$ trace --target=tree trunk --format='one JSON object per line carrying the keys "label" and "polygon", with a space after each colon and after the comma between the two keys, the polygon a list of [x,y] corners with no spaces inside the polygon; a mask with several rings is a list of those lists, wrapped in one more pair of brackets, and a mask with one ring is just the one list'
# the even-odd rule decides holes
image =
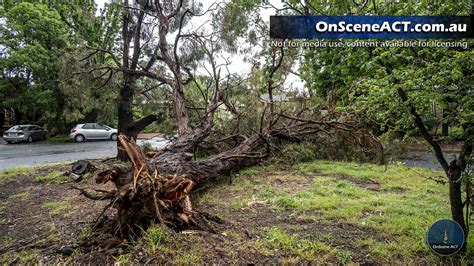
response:
{"label": "tree trunk", "polygon": [[[442,136],[446,137],[447,136],[449,135],[449,126],[447,122],[442,122]],[[443,111],[443,118],[445,118],[448,116],[445,113],[445,111]]]}
{"label": "tree trunk", "polygon": [[17,107],[13,108],[14,112],[15,125],[17,125],[21,124],[21,114],[19,108],[15,108]]}
{"label": "tree trunk", "polygon": [[453,220],[457,222],[462,227],[465,237],[465,241],[463,245],[462,251],[466,251],[468,233],[466,223],[464,217],[464,213],[462,197],[462,188],[461,190],[462,183],[460,179],[462,170],[458,166],[455,159],[453,160],[450,165],[450,169],[448,174],[449,182],[449,196],[452,216]]}
{"label": "tree trunk", "polygon": [[182,86],[179,82],[179,81],[175,84],[176,88],[174,90],[174,98],[176,117],[177,118],[178,134],[181,135],[189,134],[193,131],[192,130],[190,126],[190,122],[186,108],[185,104],[185,100],[183,95]]}
{"label": "tree trunk", "polygon": [[3,112],[0,112],[0,128],[2,128],[5,122],[5,112],[1,111]]}
{"label": "tree trunk", "polygon": [[[128,137],[132,137],[136,138],[137,133],[133,131],[133,112],[132,108],[133,98],[133,78],[128,75],[124,74],[124,82],[122,87],[120,93],[118,104],[118,133],[124,135]],[[126,161],[129,159],[127,153],[123,149],[120,142],[117,138],[117,151],[118,153],[117,158],[122,161]]]}
{"label": "tree trunk", "polygon": [[[120,134],[118,138],[124,151],[132,163],[132,168],[117,165],[110,169],[99,173],[94,177],[97,183],[113,182],[116,188],[105,195],[90,198],[97,199],[112,198],[118,213],[116,221],[117,225],[117,231],[124,237],[131,235],[154,221],[172,228],[179,229],[191,227],[202,228],[202,217],[193,211],[191,201],[188,195],[194,188],[199,187],[216,179],[241,169],[258,163],[270,155],[270,139],[293,141],[300,141],[302,136],[314,134],[321,131],[327,132],[332,125],[341,130],[342,124],[338,122],[312,122],[308,120],[295,120],[284,127],[276,129],[270,129],[247,136],[241,136],[244,140],[237,146],[224,152],[213,155],[206,159],[198,161],[192,161],[192,150],[200,144],[209,133],[212,126],[209,117],[203,120],[202,126],[190,134],[182,135],[172,145],[157,153],[144,155],[133,139]],[[309,130],[311,123],[314,123],[314,128]],[[135,125],[145,119],[135,122]],[[355,126],[350,129],[355,130]]]}

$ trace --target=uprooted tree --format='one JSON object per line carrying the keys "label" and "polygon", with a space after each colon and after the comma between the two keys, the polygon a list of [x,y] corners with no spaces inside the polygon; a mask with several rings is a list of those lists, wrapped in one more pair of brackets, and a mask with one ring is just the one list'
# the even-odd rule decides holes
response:
{"label": "uprooted tree", "polygon": [[[200,226],[198,213],[193,210],[189,194],[192,190],[220,177],[258,163],[268,157],[286,142],[301,142],[307,137],[322,133],[330,135],[339,130],[348,132],[352,141],[377,150],[381,147],[374,137],[359,124],[356,116],[334,112],[321,114],[318,108],[309,104],[309,100],[294,93],[291,102],[281,99],[289,93],[284,89],[286,76],[291,72],[292,60],[286,59],[285,54],[294,52],[280,48],[262,46],[258,53],[264,58],[263,63],[255,61],[254,70],[248,78],[239,77],[229,71],[230,63],[222,54],[223,46],[232,47],[221,42],[222,32],[215,30],[210,33],[201,26],[186,28],[186,24],[192,16],[202,17],[207,15],[219,20],[218,11],[240,15],[231,4],[223,7],[214,3],[205,11],[187,1],[137,1],[131,4],[126,0],[121,6],[123,10],[123,53],[121,63],[111,51],[101,51],[110,55],[115,65],[108,68],[109,73],[122,72],[123,83],[121,87],[119,106],[119,133],[118,144],[121,158],[128,157],[133,166],[115,165],[110,169],[99,173],[94,177],[97,183],[114,182],[115,189],[97,196],[83,191],[90,198],[111,200],[109,206],[117,208],[116,229],[124,237],[137,228],[155,222],[177,229],[189,226]],[[132,114],[134,87],[138,81],[151,82],[157,88],[168,92],[170,103],[175,111],[175,119],[178,136],[172,144],[159,152],[144,154],[135,143],[136,136],[143,127],[157,119],[158,115],[149,115],[135,122]],[[204,159],[195,160],[193,156],[198,149],[213,146]],[[235,95],[239,93],[254,96],[253,104],[245,104]],[[259,28],[261,34],[267,31],[262,23]],[[222,125],[224,117],[228,117],[226,124]],[[249,6],[243,11],[251,12]],[[250,91],[246,86],[255,86]],[[289,58],[298,57],[294,53]],[[218,117],[220,125],[215,124]],[[242,125],[245,119],[247,127]]]}
{"label": "uprooted tree", "polygon": [[290,116],[280,113],[279,118],[286,121],[277,127],[271,128],[268,123],[261,131],[248,135],[239,135],[240,140],[235,147],[223,152],[217,153],[201,160],[192,160],[192,149],[204,140],[208,134],[203,128],[198,131],[203,133],[180,137],[170,146],[159,153],[153,152],[144,154],[133,140],[120,135],[119,140],[132,162],[132,168],[121,165],[115,165],[110,169],[98,173],[94,177],[97,183],[102,184],[110,181],[114,183],[115,189],[102,195],[92,195],[86,192],[84,194],[93,199],[107,199],[111,200],[110,206],[115,207],[118,212],[116,218],[116,230],[123,238],[141,226],[146,226],[154,222],[176,229],[191,227],[202,228],[203,224],[199,221],[207,218],[202,217],[193,209],[189,194],[193,189],[248,166],[254,165],[268,157],[273,149],[272,144],[281,141],[299,141],[306,136],[320,132],[330,134],[337,130],[343,130],[353,133],[354,140],[365,144],[374,145],[374,151],[378,144],[370,133],[359,127],[356,121],[350,120],[344,122],[331,120],[306,120],[302,114],[298,116]]}

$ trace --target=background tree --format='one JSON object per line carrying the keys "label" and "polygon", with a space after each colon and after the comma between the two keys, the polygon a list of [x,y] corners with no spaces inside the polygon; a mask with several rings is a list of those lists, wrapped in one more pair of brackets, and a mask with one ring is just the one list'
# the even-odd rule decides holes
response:
{"label": "background tree", "polygon": [[[394,132],[423,138],[431,147],[438,161],[448,177],[452,218],[459,223],[467,236],[470,215],[463,215],[463,207],[466,207],[466,214],[469,214],[470,194],[470,180],[465,173],[472,155],[473,109],[472,101],[473,95],[473,55],[472,50],[436,48],[342,48],[340,49],[319,49],[305,51],[301,68],[302,76],[316,97],[329,97],[330,101],[338,107],[360,112],[370,125],[380,133],[390,134]],[[471,8],[471,1],[437,3],[424,1],[400,3],[389,2],[383,3],[364,1],[343,6],[333,6],[322,5],[315,1],[308,1],[313,8],[313,12],[324,12],[324,8],[339,15],[350,14],[403,15],[469,15]],[[450,140],[437,137],[436,132],[437,125],[451,125],[453,137],[464,142],[455,160],[448,161],[441,149],[441,142]],[[433,108],[441,109],[442,118],[433,114]],[[462,196],[462,182],[466,182],[466,197]]]}
{"label": "background tree", "polygon": [[[3,108],[13,108],[17,114],[21,111],[31,113],[37,116],[41,116],[41,120],[57,127],[54,121],[60,122],[60,111],[63,106],[63,96],[57,85],[58,70],[58,62],[63,50],[67,45],[67,30],[58,13],[41,3],[35,3],[21,2],[10,7],[5,3],[2,15],[5,19],[1,28],[2,42],[2,51],[0,65],[2,69],[2,74],[0,90],[6,100],[2,102]],[[18,115],[16,122],[20,121]]]}
{"label": "background tree", "polygon": [[63,6],[58,6],[61,16],[71,30],[71,43],[61,58],[60,87],[66,97],[65,101],[64,118],[68,123],[83,122],[100,122],[113,126],[117,126],[116,105],[118,94],[116,89],[120,81],[107,66],[114,63],[112,57],[108,54],[95,51],[91,52],[91,47],[100,47],[108,51],[118,51],[120,43],[118,43],[121,17],[120,8],[113,4],[107,3],[97,16],[95,5],[92,0],[92,7],[80,9],[70,4]]}
{"label": "background tree", "polygon": [[15,111],[16,123],[20,122],[20,111],[33,115],[30,119],[40,123],[45,123],[51,133],[67,131],[72,124],[83,120],[96,121],[99,116],[101,121],[110,123],[115,112],[113,106],[114,96],[109,87],[102,86],[109,76],[101,73],[97,77],[84,70],[84,65],[96,67],[104,65],[111,58],[104,54],[89,54],[84,52],[84,47],[101,45],[108,49],[116,44],[118,28],[118,9],[108,5],[101,11],[100,16],[96,16],[96,6],[94,1],[38,1],[3,1],[2,6],[2,36],[3,48],[1,62],[3,72],[0,91],[7,100],[2,102],[2,110],[11,108]]}

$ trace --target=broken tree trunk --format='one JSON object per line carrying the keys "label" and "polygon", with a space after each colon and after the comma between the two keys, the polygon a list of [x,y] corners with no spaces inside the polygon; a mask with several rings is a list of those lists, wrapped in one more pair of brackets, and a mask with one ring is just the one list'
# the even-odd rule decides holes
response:
{"label": "broken tree trunk", "polygon": [[119,139],[124,150],[131,160],[133,167],[133,172],[125,167],[116,165],[111,169],[98,173],[95,177],[96,183],[104,183],[110,181],[115,184],[116,189],[114,192],[114,207],[118,210],[117,217],[117,231],[123,236],[127,236],[130,232],[134,232],[138,226],[146,226],[155,221],[171,227],[176,227],[188,224],[192,221],[192,213],[191,202],[188,195],[195,183],[185,175],[165,175],[160,172],[157,167],[148,161],[133,139],[129,139],[120,134]]}

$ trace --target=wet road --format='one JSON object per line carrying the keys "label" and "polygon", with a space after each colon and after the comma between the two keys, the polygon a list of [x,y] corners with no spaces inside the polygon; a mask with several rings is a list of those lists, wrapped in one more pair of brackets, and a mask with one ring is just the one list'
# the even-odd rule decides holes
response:
{"label": "wet road", "polygon": [[[403,163],[408,167],[418,167],[434,169],[442,170],[441,166],[437,160],[433,152],[429,151],[408,151],[407,153],[392,161],[389,163],[396,164],[396,161],[399,161]],[[444,152],[445,159],[449,162],[456,158],[454,153],[450,153]]]}
{"label": "wet road", "polygon": [[39,164],[68,161],[73,161],[81,159],[92,159],[112,157],[117,156],[116,143],[113,141],[98,141],[79,143],[50,143],[42,141],[41,142],[8,144],[0,137],[0,171],[19,166],[30,166]]}
{"label": "wet road", "polygon": [[[93,141],[81,143],[49,143],[44,141],[31,143],[24,143],[8,144],[0,137],[0,171],[19,166],[30,166],[39,164],[68,161],[73,161],[83,159],[97,159],[102,158],[115,157],[117,153],[116,148],[116,143],[113,141]],[[409,167],[419,167],[437,169],[442,169],[437,161],[433,153],[428,151],[410,151],[402,157],[389,162],[395,164],[397,160],[404,163]],[[149,140],[138,140],[139,145],[148,142],[156,149],[164,148],[169,142],[160,138]],[[445,154],[448,160],[454,159],[454,154]]]}

